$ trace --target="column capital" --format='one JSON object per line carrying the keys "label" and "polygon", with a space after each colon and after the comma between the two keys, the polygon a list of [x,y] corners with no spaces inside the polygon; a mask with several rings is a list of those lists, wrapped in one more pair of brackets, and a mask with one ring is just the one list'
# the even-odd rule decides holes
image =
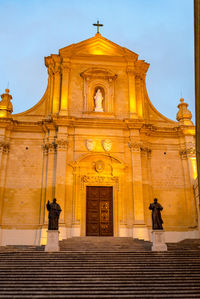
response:
{"label": "column capital", "polygon": [[129,142],[128,145],[131,151],[136,152],[140,152],[142,144],[141,142]]}
{"label": "column capital", "polygon": [[68,142],[69,144],[68,140],[64,139],[57,139],[56,145],[57,143],[57,149],[60,150],[66,150],[68,146]]}
{"label": "column capital", "polygon": [[61,71],[62,73],[67,72],[71,71],[70,70],[70,63],[68,62],[62,62],[61,67]]}
{"label": "column capital", "polygon": [[10,148],[10,144],[5,142],[0,142],[0,152],[7,153],[9,152]]}
{"label": "column capital", "polygon": [[127,66],[126,72],[127,70],[128,75],[135,75],[136,73],[135,72],[135,68],[132,66]]}

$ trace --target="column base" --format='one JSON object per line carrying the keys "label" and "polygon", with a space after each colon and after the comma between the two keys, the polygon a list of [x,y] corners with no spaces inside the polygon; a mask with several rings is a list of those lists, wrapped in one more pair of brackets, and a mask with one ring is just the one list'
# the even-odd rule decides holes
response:
{"label": "column base", "polygon": [[167,246],[165,242],[165,232],[162,230],[153,230],[152,233],[152,240],[153,244],[151,250],[154,251],[167,251]]}
{"label": "column base", "polygon": [[47,230],[47,245],[45,247],[45,251],[49,252],[53,252],[58,251],[60,250],[59,245],[59,231],[57,230]]}

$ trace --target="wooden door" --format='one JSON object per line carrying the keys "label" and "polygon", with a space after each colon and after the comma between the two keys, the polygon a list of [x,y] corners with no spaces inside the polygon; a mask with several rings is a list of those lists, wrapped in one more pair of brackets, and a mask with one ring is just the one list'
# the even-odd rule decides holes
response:
{"label": "wooden door", "polygon": [[86,195],[87,196],[86,201],[86,236],[113,236],[113,187],[93,186],[87,186]]}

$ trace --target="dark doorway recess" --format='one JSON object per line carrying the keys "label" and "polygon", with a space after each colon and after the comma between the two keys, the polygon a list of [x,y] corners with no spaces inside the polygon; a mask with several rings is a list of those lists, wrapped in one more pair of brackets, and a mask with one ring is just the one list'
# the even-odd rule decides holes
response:
{"label": "dark doorway recess", "polygon": [[113,236],[113,187],[95,186],[87,186],[86,193],[86,236]]}

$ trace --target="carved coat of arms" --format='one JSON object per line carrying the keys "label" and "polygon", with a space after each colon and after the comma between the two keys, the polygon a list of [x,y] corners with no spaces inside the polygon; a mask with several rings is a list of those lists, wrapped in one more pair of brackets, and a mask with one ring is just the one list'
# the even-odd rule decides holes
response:
{"label": "carved coat of arms", "polygon": [[102,160],[98,160],[97,162],[96,160],[95,167],[96,172],[100,173],[101,172],[104,170],[105,166],[104,162]]}
{"label": "carved coat of arms", "polygon": [[89,139],[87,140],[86,141],[86,146],[89,151],[94,151],[96,146],[96,142],[94,140],[90,139]]}
{"label": "carved coat of arms", "polygon": [[106,139],[102,141],[102,145],[105,151],[110,151],[112,147],[112,141],[108,139]]}

